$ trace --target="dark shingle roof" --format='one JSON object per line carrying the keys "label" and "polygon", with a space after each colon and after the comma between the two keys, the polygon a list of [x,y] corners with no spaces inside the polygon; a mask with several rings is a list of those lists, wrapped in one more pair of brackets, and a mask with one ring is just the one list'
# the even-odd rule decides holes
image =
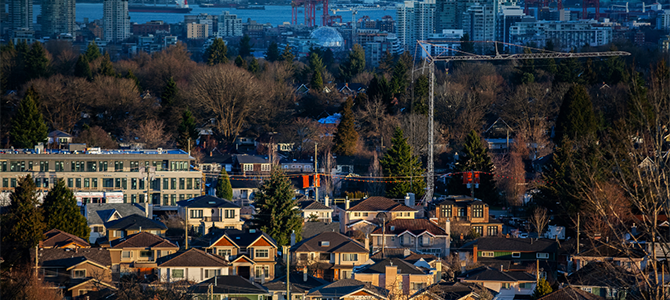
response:
{"label": "dark shingle roof", "polygon": [[260,237],[263,236],[269,241],[276,246],[277,244],[273,238],[259,230],[255,230],[243,231],[235,229],[215,229],[214,231],[206,235],[202,238],[206,243],[205,247],[209,246],[220,240],[224,236],[226,236],[237,245],[241,247],[248,247]]}
{"label": "dark shingle roof", "polygon": [[142,232],[128,236],[124,239],[118,239],[111,241],[111,246],[113,249],[134,248],[178,248],[178,246],[172,243],[168,240],[147,232]]}
{"label": "dark shingle roof", "polygon": [[386,273],[386,266],[396,266],[398,269],[398,274],[407,274],[424,275],[425,273],[417,267],[401,259],[397,258],[387,258],[363,269],[357,273]]}
{"label": "dark shingle roof", "polygon": [[240,208],[239,206],[230,201],[209,195],[204,195],[206,196],[201,196],[193,198],[188,200],[183,200],[176,203],[180,206],[191,208]]}
{"label": "dark shingle roof", "polygon": [[416,211],[416,210],[399,203],[391,199],[384,197],[378,196],[374,196],[363,200],[359,202],[355,205],[349,208],[348,211]]}
{"label": "dark shingle roof", "polygon": [[600,297],[582,290],[579,288],[569,286],[546,295],[537,300],[604,300],[605,298]]}
{"label": "dark shingle roof", "polygon": [[[428,232],[434,235],[447,235],[447,233],[440,227],[434,223],[426,219],[396,219],[386,223],[386,234],[393,234],[397,235],[402,233],[408,231],[415,235],[418,235],[424,232]],[[375,234],[382,234],[382,227],[376,229],[371,233]]]}
{"label": "dark shingle roof", "polygon": [[161,222],[150,219],[143,216],[137,215],[133,215],[125,216],[123,218],[108,222],[104,224],[107,229],[126,230],[167,230],[167,226]]}
{"label": "dark shingle roof", "polygon": [[54,130],[48,134],[48,137],[56,138],[63,137],[71,137],[73,136],[69,134],[60,130]]}
{"label": "dark shingle roof", "polygon": [[326,222],[305,222],[303,226],[301,234],[303,240],[310,238],[320,233],[325,232],[339,232],[340,228],[340,223],[338,222],[324,223]]}
{"label": "dark shingle roof", "polygon": [[494,237],[483,237],[468,245],[471,246],[477,244],[478,250],[493,251],[503,251],[526,252],[542,252],[553,253],[558,250],[558,244],[555,240],[545,239],[514,238]]}
{"label": "dark shingle roof", "polygon": [[473,269],[461,274],[458,278],[469,281],[484,281],[507,282],[519,282],[517,281],[533,282],[537,279],[531,274],[523,272],[503,272],[497,269],[492,268],[487,266],[483,266],[475,269]]}
{"label": "dark shingle roof", "polygon": [[192,248],[184,252],[180,252],[157,259],[157,265],[160,267],[225,267],[231,265],[222,258],[205,252],[198,249]]}
{"label": "dark shingle roof", "polygon": [[230,179],[231,187],[234,189],[243,189],[241,188],[248,189],[258,189],[261,183],[260,180],[237,179]]}
{"label": "dark shingle roof", "polygon": [[337,281],[330,284],[313,289],[307,295],[311,297],[334,298],[339,298],[343,296],[357,291],[362,289],[366,289],[371,292],[379,295],[383,297],[386,295],[386,290],[375,287],[368,283],[366,283],[353,279],[342,279]]}
{"label": "dark shingle roof", "polygon": [[472,205],[476,205],[480,204],[485,205],[485,203],[481,200],[470,196],[462,195],[451,195],[446,198],[435,204],[437,206],[443,205],[447,205],[451,204],[452,205],[463,206]]}
{"label": "dark shingle roof", "polygon": [[308,209],[317,210],[323,210],[330,209],[332,208],[328,207],[321,203],[313,200],[303,200],[305,201],[301,201],[297,202],[298,206],[301,210],[310,210]]}
{"label": "dark shingle roof", "polygon": [[466,283],[460,282],[449,282],[443,280],[430,286],[425,289],[420,291],[413,295],[410,299],[414,299],[418,296],[424,294],[429,294],[428,299],[441,300],[458,300],[471,294],[476,292],[473,284]]}
{"label": "dark shingle roof", "polygon": [[383,253],[380,251],[375,252],[370,258],[376,261],[382,260],[382,253],[385,258],[400,258],[412,264],[413,264],[420,259],[423,259],[427,262],[429,262],[437,259],[437,257],[433,255],[429,254],[421,254],[411,251],[410,248],[387,248]]}
{"label": "dark shingle roof", "polygon": [[604,286],[629,287],[635,285],[636,281],[637,281],[635,275],[621,267],[607,262],[589,262],[587,265],[574,272],[567,277],[568,284],[579,286]]}
{"label": "dark shingle roof", "polygon": [[87,204],[85,208],[87,212],[87,220],[89,225],[102,225],[109,220],[109,218],[116,212],[121,216],[119,217],[124,217],[135,214],[145,216],[144,207],[138,204],[122,203],[101,203],[97,204]]}
{"label": "dark shingle roof", "polygon": [[268,291],[260,285],[254,283],[243,277],[235,275],[221,275],[209,279],[192,286],[189,290],[190,293],[199,294],[206,294],[211,291],[214,294],[224,294],[247,295],[269,295]]}
{"label": "dark shingle roof", "polygon": [[[308,275],[307,276],[307,281],[304,281],[304,274],[301,272],[292,272],[290,275],[290,281],[291,291],[298,293],[303,293],[312,289],[328,284],[330,282]],[[264,287],[271,291],[286,291],[286,276],[283,276],[265,284],[264,283]]]}
{"label": "dark shingle roof", "polygon": [[[343,235],[338,232],[324,232],[301,242],[292,247],[292,251],[301,252],[326,252],[339,253],[343,252],[366,253],[369,251],[365,247],[346,236]],[[328,246],[321,246],[324,241],[330,242]]]}
{"label": "dark shingle roof", "polygon": [[[98,248],[82,248],[74,250],[66,249],[59,249],[56,248],[52,249],[39,249],[39,262],[41,266],[63,267],[67,267],[75,265],[84,261],[88,260],[97,264],[109,267],[111,264],[111,257],[108,249]],[[30,251],[32,257],[34,262],[34,251]]]}
{"label": "dark shingle roof", "polygon": [[613,245],[602,243],[580,253],[574,256],[591,257],[606,257],[629,258],[644,258],[645,254],[643,250],[635,247],[636,246],[625,246],[617,245]]}
{"label": "dark shingle roof", "polygon": [[40,242],[40,248],[57,248],[62,247],[74,242],[86,248],[90,247],[90,244],[86,241],[72,234],[56,229],[52,229],[45,233],[46,238]]}
{"label": "dark shingle roof", "polygon": [[237,161],[238,163],[243,164],[256,164],[269,163],[268,159],[258,156],[243,154],[239,154],[241,155],[235,155],[234,157]]}

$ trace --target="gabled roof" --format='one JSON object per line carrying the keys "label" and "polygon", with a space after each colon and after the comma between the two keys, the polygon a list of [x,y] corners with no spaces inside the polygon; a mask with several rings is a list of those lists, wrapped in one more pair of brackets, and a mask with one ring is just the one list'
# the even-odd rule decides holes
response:
{"label": "gabled roof", "polygon": [[[368,253],[369,251],[362,245],[346,236],[343,235],[338,232],[324,232],[305,240],[293,246],[291,251],[300,252],[318,252],[341,253],[345,252],[348,253]],[[328,242],[328,246],[324,243],[322,242]]]}
{"label": "gabled roof", "polygon": [[466,244],[462,249],[470,249],[473,245],[477,245],[479,251],[503,251],[526,252],[538,252],[553,253],[558,250],[558,244],[555,240],[545,239],[514,238],[496,237],[482,237],[471,243]]}
{"label": "gabled roof", "polygon": [[462,195],[449,195],[447,197],[435,204],[436,206],[445,205],[455,205],[459,206],[478,205],[487,205],[483,201],[477,198],[474,198],[470,196]]}
{"label": "gabled roof", "polygon": [[310,290],[308,296],[312,297],[335,298],[340,298],[353,293],[364,290],[370,294],[378,297],[384,299],[387,293],[385,289],[381,289],[373,286],[371,284],[362,282],[354,279],[341,279],[333,283]]}
{"label": "gabled roof", "polygon": [[387,258],[374,264],[366,267],[356,273],[373,274],[382,274],[386,272],[386,266],[396,266],[399,274],[425,275],[426,273],[417,267],[410,263],[398,258]]}
{"label": "gabled roof", "polygon": [[[448,234],[440,227],[434,223],[426,219],[396,219],[386,223],[386,229],[385,234],[391,234],[398,235],[403,233],[408,232],[415,236],[417,236],[425,232],[429,233],[435,236],[439,235],[444,236]],[[371,233],[377,235],[382,234],[383,231],[381,227],[376,229]]]}
{"label": "gabled roof", "polygon": [[461,274],[458,278],[462,280],[469,281],[474,281],[479,282],[483,281],[500,282],[535,282],[536,280],[534,275],[524,272],[503,272],[497,269],[492,268],[487,266],[483,266],[475,269],[473,269]]}
{"label": "gabled roof", "polygon": [[86,284],[90,283],[96,286],[101,289],[102,286],[113,290],[117,290],[117,288],[112,284],[104,282],[94,278],[85,278],[87,279],[77,280],[72,280],[70,285],[67,290],[69,291],[78,287],[80,287]]}
{"label": "gabled roof", "polygon": [[605,298],[596,295],[582,290],[573,286],[569,286],[558,290],[537,299],[538,300],[604,300]]}
{"label": "gabled roof", "polygon": [[[290,275],[290,282],[291,292],[300,293],[304,293],[312,289],[328,284],[328,282],[322,279],[307,275],[307,281],[304,280],[304,274],[301,272],[291,272]],[[263,285],[266,288],[271,291],[286,291],[286,276],[282,276],[271,281]]]}
{"label": "gabled roof", "polygon": [[196,294],[207,294],[211,292],[213,294],[224,294],[247,295],[270,295],[265,288],[240,276],[234,275],[219,275],[194,285],[189,288],[189,293]]}
{"label": "gabled roof", "polygon": [[42,241],[40,241],[40,248],[60,248],[65,247],[72,244],[76,244],[84,248],[89,248],[90,244],[86,241],[72,234],[56,229],[52,229],[45,233],[46,238]]}
{"label": "gabled roof", "polygon": [[110,242],[111,247],[112,249],[135,248],[175,248],[177,251],[179,247],[168,240],[147,232],[140,232],[129,236],[124,239],[117,239]]}
{"label": "gabled roof", "polygon": [[132,215],[126,216],[116,220],[104,223],[106,229],[123,230],[167,230],[167,226],[161,222],[150,219],[139,215],[134,214]]}
{"label": "gabled roof", "polygon": [[[429,262],[439,259],[435,256],[430,254],[421,254],[414,252],[409,248],[389,248],[384,250],[383,254],[385,258],[399,258],[409,263],[413,264],[420,259],[424,259],[424,261]],[[376,251],[370,258],[376,261],[382,260],[382,251]]]}
{"label": "gabled roof", "polygon": [[340,222],[332,222],[328,223],[322,222],[304,222],[301,234],[303,240],[308,239],[320,233],[325,232],[339,232],[340,228]]}
{"label": "gabled roof", "polygon": [[[412,299],[423,298],[418,296],[425,296],[429,299],[434,300],[454,300],[469,299],[467,297],[476,294],[475,285],[471,283],[457,282],[450,282],[442,280],[441,281],[430,286],[416,293],[409,298]],[[473,297],[474,299],[478,299],[478,297]],[[490,292],[495,295],[494,291]]]}
{"label": "gabled roof", "polygon": [[184,252],[180,252],[159,258],[157,261],[157,267],[225,267],[231,265],[227,261],[215,255],[210,254],[198,249],[192,248]]}
{"label": "gabled roof", "polygon": [[277,247],[277,242],[271,237],[263,232],[259,230],[253,230],[243,231],[235,229],[216,229],[209,234],[208,234],[203,237],[208,243],[206,247],[212,246],[222,239],[226,238],[238,247],[247,247],[252,245],[260,239],[264,239],[268,242],[275,247]]}
{"label": "gabled roof", "polygon": [[269,160],[266,158],[258,156],[245,154],[239,154],[233,156],[235,161],[236,161],[240,164],[260,164],[269,163]]}
{"label": "gabled roof", "polygon": [[636,284],[637,280],[634,274],[619,266],[617,266],[607,262],[589,262],[587,265],[574,272],[567,277],[567,280],[570,285],[581,286],[614,286],[622,288],[630,287]]}
{"label": "gabled roof", "polygon": [[[42,267],[58,267],[65,268],[82,263],[87,260],[106,267],[111,266],[111,257],[108,249],[100,248],[83,248],[71,250],[72,249],[59,249],[55,248],[53,249],[41,249],[38,251],[39,257],[38,261]],[[32,259],[31,261],[34,261],[34,255],[35,251],[30,251]]]}
{"label": "gabled roof", "polygon": [[179,206],[191,208],[240,208],[239,206],[230,201],[213,196],[205,195],[206,196],[201,196],[186,200],[178,201],[177,203]]}
{"label": "gabled roof", "polygon": [[[641,259],[645,257],[644,251],[632,245],[612,245],[605,243],[598,243],[591,248],[574,255],[580,257],[609,257]],[[621,247],[626,247],[625,249]]]}
{"label": "gabled roof", "polygon": [[319,202],[312,200],[303,200],[305,201],[301,201],[297,202],[298,206],[301,210],[332,210],[331,208]]}
{"label": "gabled roof", "polygon": [[138,204],[122,203],[100,203],[96,204],[87,204],[85,208],[87,212],[87,217],[88,225],[102,225],[105,223],[110,221],[110,218],[116,214],[120,218],[135,214],[142,216],[145,216],[145,208]]}
{"label": "gabled roof", "polygon": [[350,207],[347,211],[376,211],[380,212],[397,211],[416,211],[416,210],[399,203],[391,199],[384,197],[378,196],[374,196],[363,200],[358,203],[354,206]]}
{"label": "gabled roof", "polygon": [[69,134],[60,130],[53,130],[55,131],[51,131],[48,135],[48,137],[55,138],[65,137],[66,138],[70,138],[73,136]]}

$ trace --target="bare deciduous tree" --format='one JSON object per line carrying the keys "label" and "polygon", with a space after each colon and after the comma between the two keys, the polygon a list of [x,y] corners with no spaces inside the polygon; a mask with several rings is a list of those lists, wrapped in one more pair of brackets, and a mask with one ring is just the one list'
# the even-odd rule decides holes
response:
{"label": "bare deciduous tree", "polygon": [[145,148],[156,148],[161,146],[167,144],[168,138],[164,130],[165,126],[163,121],[160,121],[151,119],[146,121],[139,125],[135,132],[136,135],[139,139],[139,141],[145,144]]}
{"label": "bare deciduous tree", "polygon": [[533,212],[529,220],[532,225],[533,225],[538,235],[538,238],[540,238],[544,230],[548,223],[549,219],[549,218],[547,214],[547,209],[543,207],[536,207]]}

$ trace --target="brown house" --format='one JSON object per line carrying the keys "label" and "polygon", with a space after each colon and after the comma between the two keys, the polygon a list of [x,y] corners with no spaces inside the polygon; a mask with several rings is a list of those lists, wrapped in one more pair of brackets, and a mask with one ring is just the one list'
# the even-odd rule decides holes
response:
{"label": "brown house", "polygon": [[[39,275],[45,281],[63,289],[65,297],[69,297],[72,299],[86,299],[85,297],[95,299],[116,289],[112,283],[111,259],[110,253],[107,249],[99,248],[88,248],[60,249],[56,248],[46,249],[41,248],[36,259],[40,268]],[[30,251],[35,261],[34,252]]]}
{"label": "brown house", "polygon": [[45,233],[46,238],[39,243],[39,248],[47,249],[58,248],[63,249],[67,248],[71,249],[78,248],[90,248],[90,244],[86,241],[72,234],[56,229],[52,229]]}
{"label": "brown house", "polygon": [[155,261],[160,258],[177,252],[179,247],[166,239],[147,232],[140,232],[124,238],[116,239],[110,242],[110,252],[112,264],[122,274],[127,274],[133,272],[138,272],[144,274],[153,274],[157,266]]}
{"label": "brown house", "polygon": [[313,271],[313,276],[330,281],[351,278],[354,267],[372,263],[369,259],[369,249],[348,237],[336,232],[324,232],[294,245],[291,249],[292,253],[292,259],[301,271],[305,267]]}
{"label": "brown house", "polygon": [[[489,205],[479,199],[461,195],[457,196],[452,195],[436,204],[436,212],[435,214],[437,223],[454,233],[458,233],[459,228],[464,228],[463,232],[469,232],[471,230],[477,233],[481,236],[498,236],[502,234],[502,223],[495,219],[489,217]],[[450,225],[444,225],[448,220]]]}
{"label": "brown house", "polygon": [[[108,242],[123,238],[142,232],[150,233],[159,236],[164,236],[167,229],[167,226],[161,222],[157,221],[138,215],[130,215],[113,221],[107,222],[104,225],[107,231]],[[100,241],[98,242],[104,243],[104,241]]]}

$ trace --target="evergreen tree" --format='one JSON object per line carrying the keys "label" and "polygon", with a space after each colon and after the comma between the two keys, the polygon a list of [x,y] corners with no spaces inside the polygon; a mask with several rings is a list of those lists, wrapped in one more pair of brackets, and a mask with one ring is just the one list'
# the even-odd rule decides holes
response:
{"label": "evergreen tree", "polygon": [[74,193],[66,187],[64,180],[60,179],[52,188],[44,199],[42,206],[42,210],[47,230],[54,229],[58,229],[77,236],[87,241],[90,234],[90,228],[87,224],[87,220],[80,212]]}
{"label": "evergreen tree", "polygon": [[278,45],[276,42],[272,42],[269,46],[267,50],[265,55],[265,59],[270,62],[273,62],[279,60],[280,55],[278,47]]}
{"label": "evergreen tree", "polygon": [[46,143],[48,132],[48,128],[38,107],[34,91],[31,93],[29,88],[29,91],[20,103],[17,111],[12,121],[12,127],[10,131],[10,141],[13,146],[17,148],[32,148],[40,142]]}
{"label": "evergreen tree", "polygon": [[321,58],[318,53],[314,52],[310,54],[309,59],[309,67],[311,72],[318,72],[322,73],[324,70],[324,66]]}
{"label": "evergreen tree", "polygon": [[74,74],[75,76],[90,79],[88,80],[92,79],[92,72],[90,68],[89,62],[86,57],[87,56],[81,55],[79,55],[79,57],[75,65]]}
{"label": "evergreen tree", "polygon": [[413,99],[411,111],[419,114],[428,115],[428,111],[429,109],[427,103],[428,98],[429,94],[429,81],[427,75],[421,75],[415,80],[414,87],[414,99]]}
{"label": "evergreen tree", "polygon": [[564,59],[558,64],[557,71],[555,78],[556,82],[575,83],[582,83],[580,76],[584,71],[583,67],[579,61],[575,58],[567,58],[569,59]]}
{"label": "evergreen tree", "polygon": [[90,62],[102,56],[102,55],[95,41],[91,41],[88,45],[87,49],[85,53],[86,59]]}
{"label": "evergreen tree", "polygon": [[28,80],[36,78],[44,77],[48,75],[49,61],[46,50],[40,42],[34,42],[31,46],[25,58],[25,71],[28,76]]}
{"label": "evergreen tree", "polygon": [[348,156],[355,155],[357,150],[356,146],[358,141],[359,135],[355,128],[353,110],[352,111],[353,103],[353,99],[349,96],[344,105],[341,114],[341,120],[337,127],[337,131],[334,140],[334,145],[333,152],[339,155],[344,155]]}
{"label": "evergreen tree", "polygon": [[213,42],[205,51],[203,57],[204,62],[211,66],[219,64],[224,64],[228,62],[227,54],[228,50],[226,45],[222,38],[216,38]]}
{"label": "evergreen tree", "polygon": [[[475,188],[475,196],[490,204],[496,204],[498,197],[493,172],[493,165],[491,158],[488,154],[488,150],[483,144],[481,138],[477,132],[472,130],[465,139],[463,150],[459,152],[459,158],[456,163],[455,170],[457,172],[479,171],[480,181],[479,188]],[[464,173],[453,175],[449,181],[448,192],[455,195],[470,195],[472,190],[463,184],[463,179]]]}
{"label": "evergreen tree", "polygon": [[293,188],[291,182],[281,169],[274,168],[269,179],[264,181],[255,197],[255,203],[257,212],[253,219],[254,227],[269,235],[280,245],[289,245],[291,234],[295,233],[296,237],[296,241],[300,241],[303,219],[300,215],[299,210],[295,209],[297,205]]}
{"label": "evergreen tree", "polygon": [[390,84],[393,94],[401,97],[405,95],[407,88],[407,82],[411,82],[411,80],[408,80],[408,69],[403,59],[399,59],[396,63],[394,67],[393,74]]}
{"label": "evergreen tree", "polygon": [[245,59],[243,59],[241,55],[239,55],[235,58],[234,63],[238,68],[246,69],[247,67],[247,63]]}
{"label": "evergreen tree", "polygon": [[388,48],[385,53],[383,55],[378,67],[377,68],[382,74],[391,72],[395,64],[393,55]]}
{"label": "evergreen tree", "polygon": [[538,299],[544,296],[553,292],[553,290],[549,283],[544,278],[540,278],[538,282],[538,284],[532,295],[533,300],[534,299]]}
{"label": "evergreen tree", "polygon": [[247,70],[253,74],[257,74],[259,72],[260,68],[258,61],[255,57],[253,57],[250,62]]}
{"label": "evergreen tree", "polygon": [[[615,57],[608,57],[605,61],[605,69],[600,73],[603,77],[604,81],[611,85],[615,85],[621,82],[627,82],[629,79],[628,72],[626,72],[626,66],[624,61],[619,57],[613,56]],[[616,51],[619,50],[613,44],[609,51]]]}
{"label": "evergreen tree", "polygon": [[340,76],[344,81],[348,81],[355,76],[360,73],[364,71],[365,67],[365,54],[363,48],[359,44],[355,44],[350,52],[349,52],[347,60],[344,63],[340,68]]}
{"label": "evergreen tree", "polygon": [[251,55],[252,49],[254,45],[252,44],[251,43],[251,39],[247,34],[243,34],[245,35],[240,39],[239,46],[239,55],[245,58]]}
{"label": "evergreen tree", "polygon": [[98,70],[99,75],[105,76],[114,77],[117,75],[112,64],[110,57],[108,52],[105,52],[102,59],[99,71]]}
{"label": "evergreen tree", "polygon": [[393,90],[384,76],[378,76],[375,74],[369,85],[367,93],[370,99],[381,99],[386,106],[387,113],[392,113],[394,109],[394,99]]}
{"label": "evergreen tree", "polygon": [[230,182],[229,177],[224,167],[223,166],[217,181],[216,194],[217,197],[223,199],[229,200],[229,201],[233,199],[233,195],[232,186]]}
{"label": "evergreen tree", "polygon": [[[182,115],[182,120],[178,127],[178,140],[177,142],[180,148],[186,151],[190,151],[189,146],[189,138],[191,148],[194,147],[199,136],[197,129],[196,121],[189,109],[186,109]],[[230,200],[232,198],[225,198]]]}
{"label": "evergreen tree", "polygon": [[44,232],[46,228],[43,217],[38,208],[39,203],[36,193],[36,187],[33,179],[29,174],[28,176],[19,179],[17,186],[10,195],[10,203],[7,209],[7,213],[3,214],[2,223],[2,238],[3,244],[2,251],[2,255],[5,260],[9,262],[27,262],[29,257],[29,251],[33,249],[44,237]]}
{"label": "evergreen tree", "polygon": [[[471,42],[470,37],[468,33],[466,33],[461,37],[460,42],[461,42],[459,50],[468,53],[472,53],[473,55],[475,51],[473,42]],[[466,55],[468,54],[462,53],[458,54],[461,55]]]}
{"label": "evergreen tree", "polygon": [[279,60],[287,62],[292,63],[295,58],[295,57],[292,52],[292,49],[288,43],[287,44],[282,53]]}
{"label": "evergreen tree", "polygon": [[595,72],[597,72],[596,68],[594,67],[592,59],[588,58],[586,62],[584,68],[584,72],[580,76],[581,81],[586,85],[592,85],[598,83],[599,75]]}
{"label": "evergreen tree", "polygon": [[555,213],[566,213],[566,215],[572,216],[578,212],[581,205],[581,200],[575,197],[576,183],[574,179],[575,171],[573,163],[575,154],[573,149],[574,145],[572,141],[566,139],[556,149],[552,156],[551,163],[547,166],[542,174],[544,184],[539,187],[539,193],[534,196],[535,202],[539,205],[546,208]]}
{"label": "evergreen tree", "polygon": [[137,77],[131,69],[128,69],[128,71],[125,77],[126,79],[130,79],[134,81],[138,91],[139,92],[141,93],[143,91],[138,77]]}
{"label": "evergreen tree", "polygon": [[580,140],[584,138],[594,137],[597,130],[597,120],[590,97],[584,87],[580,85],[573,85],[565,94],[556,122],[555,129],[555,136],[554,141],[558,146],[565,138],[573,140]]}
{"label": "evergreen tree", "polygon": [[403,134],[402,129],[396,127],[392,141],[392,147],[388,149],[384,156],[379,160],[385,177],[397,177],[386,179],[395,181],[386,184],[386,196],[392,198],[404,198],[407,193],[411,192],[415,194],[417,198],[421,198],[425,192],[426,183],[423,177],[424,171],[418,157],[413,155],[411,148]]}
{"label": "evergreen tree", "polygon": [[317,72],[314,72],[312,77],[310,81],[310,88],[315,91],[320,92],[324,91],[323,90],[323,86],[324,86],[322,77],[320,71],[315,71]]}
{"label": "evergreen tree", "polygon": [[172,112],[174,108],[178,92],[178,88],[175,81],[174,81],[173,77],[170,77],[167,82],[161,94],[161,118],[166,121],[170,120],[172,116]]}
{"label": "evergreen tree", "polygon": [[330,68],[330,67],[335,61],[335,59],[333,51],[329,48],[325,50],[323,53],[323,63],[325,64],[326,68]]}

